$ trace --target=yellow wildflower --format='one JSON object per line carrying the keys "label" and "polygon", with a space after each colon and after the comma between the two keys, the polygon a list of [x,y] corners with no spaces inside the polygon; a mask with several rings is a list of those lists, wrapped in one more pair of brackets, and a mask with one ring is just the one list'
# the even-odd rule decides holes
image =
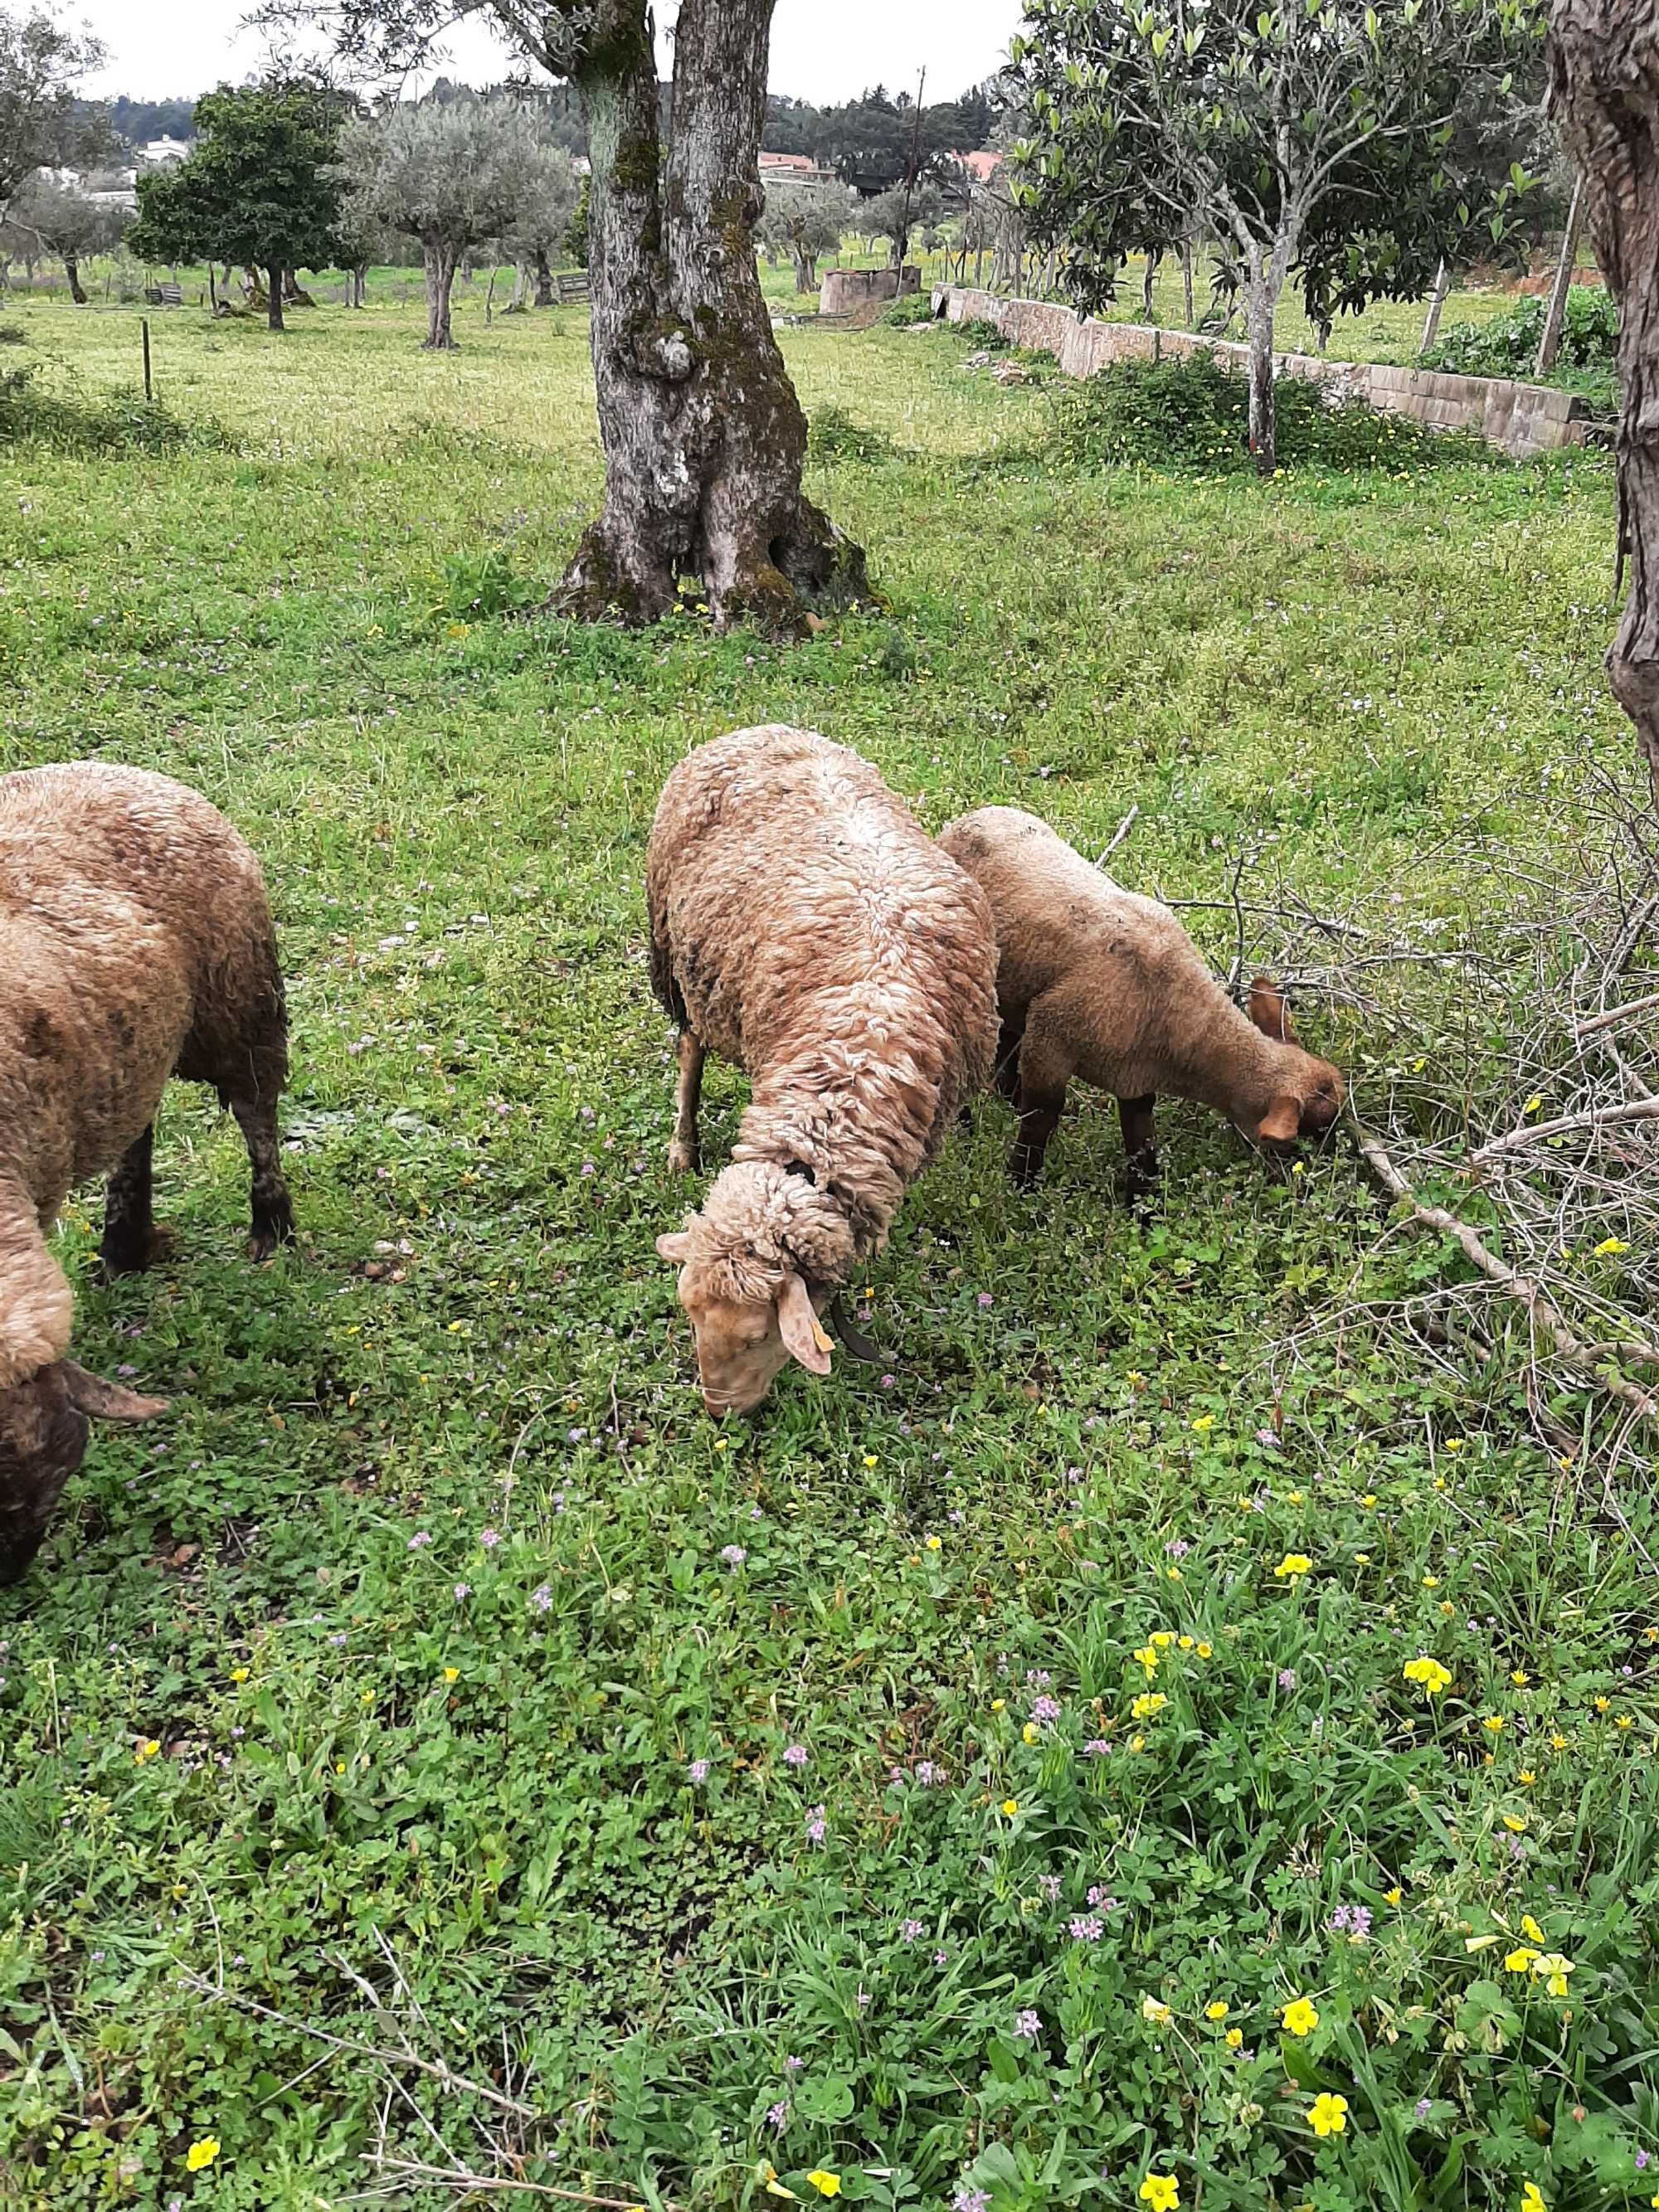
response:
{"label": "yellow wildflower", "polygon": [[1041,1741],[1041,1728],[1034,1722],[1027,1722],[1022,1729],[1023,1741],[1029,1746],[1034,1746]]}
{"label": "yellow wildflower", "polygon": [[1526,1669],[1516,1668],[1510,1672],[1510,1680],[1516,1687],[1524,1686],[1528,1682],[1529,1678]]}
{"label": "yellow wildflower", "polygon": [[863,1456],[863,1462],[867,1468],[873,1468],[878,1465],[878,1462],[876,1455],[866,1453]]}
{"label": "yellow wildflower", "polygon": [[936,1553],[942,1549],[942,1539],[935,1534],[931,1534],[925,1539],[925,1547],[928,1550]]}
{"label": "yellow wildflower", "polygon": [[1541,1947],[1546,1940],[1541,1928],[1533,1916],[1527,1914],[1522,1916],[1522,1925],[1523,1934],[1534,1943]]}
{"label": "yellow wildflower", "polygon": [[1504,1717],[1498,1715],[1487,1715],[1483,1717],[1481,1724],[1484,1729],[1494,1735],[1500,1733],[1505,1725]]}
{"label": "yellow wildflower", "polygon": [[1206,1660],[1212,1656],[1212,1647],[1208,1642],[1200,1640],[1196,1646],[1196,1656],[1201,1660]]}
{"label": "yellow wildflower", "polygon": [[1241,2048],[1244,2040],[1243,2031],[1236,2027],[1227,2031],[1224,2039],[1228,2048],[1236,2051]]}
{"label": "yellow wildflower", "polygon": [[1146,1747],[1146,1739],[1143,1735],[1137,1734],[1131,1738],[1128,1744],[1128,1748],[1132,1753],[1140,1753]]}
{"label": "yellow wildflower", "polygon": [[1310,2124],[1317,2136],[1323,2138],[1346,2131],[1348,2106],[1346,2100],[1340,2094],[1320,2093],[1309,2113]]}
{"label": "yellow wildflower", "polygon": [[1010,1796],[1002,1801],[1000,1808],[1004,1816],[1011,1820],[1018,1816],[1019,1810],[1018,1802]]}
{"label": "yellow wildflower", "polygon": [[218,2137],[209,2136],[192,2142],[187,2149],[185,2159],[186,2169],[192,2172],[199,2172],[212,2165],[220,2154],[221,2146]]}
{"label": "yellow wildflower", "polygon": [[161,1747],[158,1739],[139,1739],[135,1752],[135,1763],[142,1765],[159,1754]]}
{"label": "yellow wildflower", "polygon": [[1165,1631],[1152,1632],[1150,1640],[1152,1645],[1161,1650],[1169,1647],[1175,1640],[1174,1632]]}
{"label": "yellow wildflower", "polygon": [[990,1711],[997,1714],[1006,1709],[1006,1698],[999,1698],[992,1701]]}
{"label": "yellow wildflower", "polygon": [[1147,1645],[1136,1649],[1132,1655],[1134,1660],[1142,1665],[1147,1680],[1151,1680],[1159,1662],[1158,1651],[1150,1642]]}
{"label": "yellow wildflower", "polygon": [[1503,1815],[1503,1825],[1512,1832],[1518,1835],[1525,1832],[1528,1824],[1524,1817],[1514,1814]]}
{"label": "yellow wildflower", "polygon": [[1224,2001],[1217,2000],[1212,2002],[1206,2008],[1206,2018],[1213,2022],[1219,2022],[1227,2017],[1231,2007]]}
{"label": "yellow wildflower", "polygon": [[1595,1700],[1595,1711],[1599,1713],[1606,1713],[1610,1708],[1610,1700],[1605,1694],[1598,1697]]}
{"label": "yellow wildflower", "polygon": [[1534,1094],[1526,1103],[1522,1109],[1523,1115],[1533,1115],[1540,1110],[1543,1102],[1540,1095]]}
{"label": "yellow wildflower", "polygon": [[1422,1686],[1425,1698],[1431,1698],[1447,1687],[1452,1678],[1449,1670],[1431,1656],[1420,1656],[1403,1665],[1402,1674],[1406,1680],[1418,1683]]}
{"label": "yellow wildflower", "polygon": [[1395,1886],[1384,1892],[1385,1902],[1393,1907],[1398,1907],[1402,1900],[1403,1892],[1400,1887]]}
{"label": "yellow wildflower", "polygon": [[1139,1389],[1144,1386],[1146,1379],[1146,1375],[1139,1370],[1132,1370],[1127,1372],[1126,1379],[1131,1388]]}
{"label": "yellow wildflower", "polygon": [[1524,2184],[1519,2212],[1547,2212],[1547,2203],[1535,2182],[1529,2180]]}
{"label": "yellow wildflower", "polygon": [[1568,1747],[1568,1739],[1559,1732],[1552,1735],[1550,1741],[1551,1748],[1558,1752],[1562,1751]]}
{"label": "yellow wildflower", "polygon": [[1319,2025],[1320,2014],[1306,1996],[1299,1996],[1282,2009],[1283,2026],[1291,2033],[1299,2038],[1307,2036]]}
{"label": "yellow wildflower", "polygon": [[1294,1506],[1300,1506],[1305,1502],[1304,1492],[1294,1489],[1286,1493],[1287,1503]]}
{"label": "yellow wildflower", "polygon": [[1367,1492],[1362,1497],[1361,1503],[1362,1508],[1368,1510],[1374,1510],[1378,1503],[1376,1494]]}
{"label": "yellow wildflower", "polygon": [[1620,1714],[1615,1717],[1614,1726],[1621,1730],[1626,1730],[1633,1725],[1633,1720],[1632,1716]]}
{"label": "yellow wildflower", "polygon": [[1598,1255],[1617,1256],[1627,1251],[1630,1248],[1628,1243],[1614,1236],[1610,1236],[1593,1248]]}
{"label": "yellow wildflower", "polygon": [[1149,2172],[1141,2183],[1138,2194],[1140,2201],[1147,2204],[1152,2212],[1175,2212],[1179,2203],[1179,2185],[1176,2178]]}
{"label": "yellow wildflower", "polygon": [[1443,1448],[1448,1454],[1455,1455],[1463,1449],[1463,1440],[1460,1438],[1449,1438],[1443,1441]]}
{"label": "yellow wildflower", "polygon": [[1200,1434],[1206,1434],[1214,1426],[1216,1417],[1209,1413],[1194,1418],[1191,1425],[1194,1431]]}
{"label": "yellow wildflower", "polygon": [[1140,2008],[1142,2017],[1149,2022],[1159,2026],[1168,2026],[1172,2017],[1170,2007],[1148,1993],[1143,1996]]}
{"label": "yellow wildflower", "polygon": [[460,1670],[455,1666],[447,1666],[443,1670],[444,1680],[447,1683],[453,1684],[459,1678]]}
{"label": "yellow wildflower", "polygon": [[1276,1577],[1297,1579],[1310,1572],[1312,1563],[1308,1555],[1287,1552],[1280,1563],[1273,1570]]}
{"label": "yellow wildflower", "polygon": [[805,2179],[822,2197],[832,2198],[841,2195],[842,2181],[838,2174],[822,2169],[814,2169],[807,2173]]}
{"label": "yellow wildflower", "polygon": [[1575,1963],[1557,1951],[1542,1954],[1534,1962],[1533,1971],[1536,1976],[1546,1979],[1548,1994],[1558,1998],[1564,1998],[1569,1994],[1566,1977],[1575,1971]]}
{"label": "yellow wildflower", "polygon": [[1422,1586],[1426,1589],[1431,1589],[1439,1587],[1439,1577],[1431,1575],[1425,1575],[1422,1580]]}
{"label": "yellow wildflower", "polygon": [[229,1680],[234,1684],[241,1684],[248,1679],[250,1671],[246,1666],[241,1666],[230,1670]]}
{"label": "yellow wildflower", "polygon": [[1137,1696],[1132,1705],[1132,1717],[1138,1721],[1148,1720],[1165,1707],[1169,1700],[1161,1693],[1150,1692]]}
{"label": "yellow wildflower", "polygon": [[1506,1971],[1516,1973],[1529,1972],[1540,1954],[1536,1949],[1527,1946],[1522,1946],[1510,1952],[1505,1958],[1504,1964]]}
{"label": "yellow wildflower", "polygon": [[1529,1786],[1534,1784],[1536,1779],[1535,1771],[1528,1769],[1521,1769],[1516,1778],[1522,1786]]}

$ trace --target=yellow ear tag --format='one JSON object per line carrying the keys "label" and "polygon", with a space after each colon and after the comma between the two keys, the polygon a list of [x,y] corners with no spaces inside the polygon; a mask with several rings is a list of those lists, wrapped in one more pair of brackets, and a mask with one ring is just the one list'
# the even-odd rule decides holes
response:
{"label": "yellow ear tag", "polygon": [[817,1350],[825,1352],[833,1352],[833,1340],[823,1329],[819,1320],[814,1315],[812,1325],[814,1340]]}

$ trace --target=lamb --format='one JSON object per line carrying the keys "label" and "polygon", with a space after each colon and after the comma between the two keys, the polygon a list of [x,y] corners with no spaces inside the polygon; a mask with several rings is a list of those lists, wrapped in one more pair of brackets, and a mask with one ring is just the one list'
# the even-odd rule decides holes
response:
{"label": "lamb", "polygon": [[820,1377],[830,1371],[830,1340],[819,1322],[859,1260],[883,1247],[908,1183],[934,1158],[965,1101],[988,1081],[996,1042],[994,935],[983,892],[937,848],[870,764],[817,733],[768,725],[717,738],[682,761],[665,781],[649,840],[647,872],[653,988],[679,1028],[677,1121],[668,1164],[678,1174],[699,1170],[697,1109],[705,1053],[711,1048],[746,1070],[753,1090],[732,1158],[683,1231],[658,1238],[659,1254],[679,1269],[678,1296],[694,1323],[702,1394],[711,1416],[753,1411],[791,1356]]}
{"label": "lamb", "polygon": [[91,1375],[66,1357],[74,1310],[70,1288],[45,1237],[71,1187],[111,1169],[100,1255],[111,1275],[146,1268],[167,1247],[151,1214],[152,1121],[170,1074],[213,1085],[239,1121],[252,1162],[252,1255],[262,1258],[293,1233],[292,1207],[278,1161],[276,1109],[287,1066],[284,1000],[268,902],[258,860],[240,836],[201,795],[155,774],[86,762],[0,776],[0,1585],[17,1580],[33,1560],[59,1493],[86,1454],[89,1419],[144,1421],[167,1407]]}
{"label": "lamb", "polygon": [[1224,1112],[1247,1137],[1273,1151],[1328,1129],[1340,1112],[1346,1090],[1339,1070],[1301,1048],[1278,988],[1265,976],[1252,984],[1247,1017],[1215,981],[1177,918],[1161,902],[1123,890],[1073,849],[1044,822],[1019,810],[990,805],[958,818],[940,833],[939,844],[985,889],[994,916],[1000,952],[998,1088],[1018,1104],[1020,1122],[1010,1170],[1022,1185],[1036,1181],[1073,1076],[1111,1091],[1118,1099],[1131,1199],[1144,1199],[1158,1177],[1152,1112],[1159,1093],[1191,1098]]}

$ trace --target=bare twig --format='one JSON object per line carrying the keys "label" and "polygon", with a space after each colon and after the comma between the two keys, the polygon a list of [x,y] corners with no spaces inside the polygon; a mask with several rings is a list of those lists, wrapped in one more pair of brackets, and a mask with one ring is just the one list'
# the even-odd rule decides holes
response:
{"label": "bare twig", "polygon": [[1452,1237],[1479,1271],[1527,1310],[1531,1320],[1550,1337],[1560,1355],[1644,1419],[1659,1425],[1659,1399],[1598,1364],[1598,1355],[1616,1348],[1588,1344],[1573,1331],[1536,1281],[1510,1266],[1490,1250],[1474,1227],[1443,1208],[1426,1202],[1417,1194],[1378,1138],[1355,1124],[1359,1152],[1377,1179],[1392,1195],[1406,1203],[1418,1223]]}
{"label": "bare twig", "polygon": [[1518,1150],[1558,1134],[1586,1129],[1597,1129],[1659,1118],[1659,1099],[1644,1098],[1613,1105],[1599,1106],[1585,1113],[1559,1117],[1549,1121],[1518,1127],[1478,1147],[1470,1156],[1471,1164],[1479,1164],[1496,1156]]}
{"label": "bare twig", "polygon": [[1140,811],[1139,803],[1135,802],[1122,818],[1109,842],[1097,860],[1096,867],[1103,867],[1106,862],[1124,842]]}
{"label": "bare twig", "polygon": [[1650,1012],[1659,1011],[1659,993],[1656,993],[1607,1009],[1575,1024],[1576,1035],[1581,1038],[1608,1028],[1625,1019]]}
{"label": "bare twig", "polygon": [[[382,2154],[374,2160],[378,2169],[406,2180],[444,2185],[465,2194],[520,2193],[593,2208],[604,2208],[604,2212],[642,2212],[640,2199],[605,2197],[510,2176],[490,2176],[462,2168],[449,2168]],[[687,2212],[687,2209],[667,2198],[658,2199],[662,2212]]]}

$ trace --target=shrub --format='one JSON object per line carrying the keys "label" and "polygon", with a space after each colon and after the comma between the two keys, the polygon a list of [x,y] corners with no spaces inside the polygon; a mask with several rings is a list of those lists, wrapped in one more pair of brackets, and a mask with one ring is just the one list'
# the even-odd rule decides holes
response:
{"label": "shrub", "polygon": [[880,319],[889,326],[903,327],[931,322],[933,319],[931,291],[923,289],[898,299],[885,310]]}
{"label": "shrub", "polygon": [[[1501,315],[1483,324],[1463,322],[1452,325],[1423,359],[1425,366],[1449,373],[1504,377],[1533,374],[1547,311],[1545,300],[1526,296]],[[1575,286],[1569,290],[1556,367],[1564,370],[1611,370],[1616,359],[1619,324],[1616,303],[1607,293],[1595,287]]]}
{"label": "shrub", "polygon": [[516,612],[536,596],[536,586],[515,572],[510,556],[504,548],[494,547],[477,553],[456,553],[446,558],[440,592],[429,611],[432,619],[484,620]]}
{"label": "shrub", "polygon": [[[1206,355],[1177,362],[1123,364],[1085,383],[1069,384],[1057,395],[1052,421],[1039,451],[1009,457],[1041,459],[1044,465],[1086,468],[1124,464],[1221,471],[1252,468],[1248,443],[1248,392],[1245,380]],[[1276,386],[1276,445],[1280,465],[1304,464],[1345,471],[1383,467],[1391,470],[1495,460],[1492,450],[1474,436],[1432,431],[1407,418],[1379,414],[1361,402],[1327,404],[1319,386],[1309,380],[1285,378]]]}
{"label": "shrub", "polygon": [[0,374],[0,447],[38,445],[75,454],[166,453],[190,446],[223,446],[228,441],[216,425],[187,423],[160,404],[145,400],[137,392],[118,392],[94,399],[77,393],[42,390],[37,380],[38,362],[27,362]]}
{"label": "shrub", "polygon": [[975,349],[1010,350],[1010,342],[995,325],[987,320],[974,318],[950,326]]}

